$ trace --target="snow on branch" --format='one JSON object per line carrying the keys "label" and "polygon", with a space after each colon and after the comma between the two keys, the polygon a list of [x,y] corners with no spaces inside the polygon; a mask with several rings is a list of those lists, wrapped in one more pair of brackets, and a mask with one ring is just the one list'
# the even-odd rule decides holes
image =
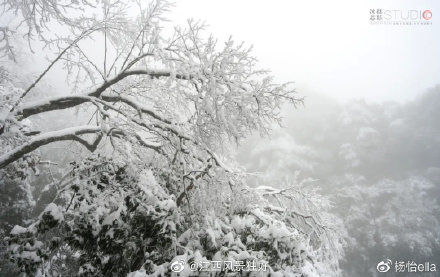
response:
{"label": "snow on branch", "polygon": [[42,146],[53,142],[60,141],[71,140],[79,142],[91,151],[95,150],[101,136],[98,136],[98,138],[95,142],[91,144],[86,141],[78,136],[80,135],[97,133],[101,131],[101,126],[94,126],[87,125],[81,126],[68,128],[60,130],[49,132],[36,136],[26,143],[6,153],[0,157],[0,168],[3,168],[9,164],[17,160],[27,154]]}
{"label": "snow on branch", "polygon": [[[70,95],[54,97],[23,105],[18,107],[16,113],[17,117],[21,120],[33,115],[39,114],[45,112],[70,108],[71,108],[91,100],[87,97],[100,97],[102,93],[112,86],[130,76],[137,75],[147,75],[153,78],[168,77],[172,76],[178,79],[188,80],[192,77],[178,74],[174,75],[170,71],[164,70],[143,70],[139,69],[137,70],[133,70],[122,72],[112,79],[105,82],[99,87],[93,91],[87,94],[82,96]],[[123,98],[122,96],[118,96],[120,101],[133,105],[135,103],[127,98]],[[108,98],[112,96],[107,96]]]}

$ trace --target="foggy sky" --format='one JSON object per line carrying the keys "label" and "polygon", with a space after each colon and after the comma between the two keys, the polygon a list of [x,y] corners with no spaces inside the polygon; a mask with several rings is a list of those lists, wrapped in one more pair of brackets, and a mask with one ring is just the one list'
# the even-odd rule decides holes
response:
{"label": "foggy sky", "polygon": [[[264,67],[271,69],[280,82],[294,81],[298,91],[306,95],[311,92],[323,93],[343,101],[354,98],[364,98],[371,101],[381,101],[392,100],[401,102],[413,99],[429,88],[440,82],[440,1],[411,1],[288,1],[274,0],[270,1],[234,0],[211,1],[195,0],[179,0],[172,11],[170,20],[183,24],[188,16],[206,21],[210,31],[217,37],[224,39],[231,35],[238,41],[244,41],[254,45],[254,53]],[[369,24],[369,9],[399,9],[432,10],[432,25],[424,26],[378,26]]]}

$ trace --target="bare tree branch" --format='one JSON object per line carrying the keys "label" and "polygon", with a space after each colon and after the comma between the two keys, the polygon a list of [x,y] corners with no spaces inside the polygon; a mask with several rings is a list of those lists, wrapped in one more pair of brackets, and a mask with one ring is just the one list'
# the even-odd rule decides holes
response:
{"label": "bare tree branch", "polygon": [[100,28],[93,28],[83,32],[83,33],[74,40],[62,51],[59,54],[37,78],[22,94],[18,99],[9,112],[13,112],[15,108],[19,105],[20,101],[33,89],[48,72],[61,58],[71,47],[75,45],[81,40],[99,29]]}

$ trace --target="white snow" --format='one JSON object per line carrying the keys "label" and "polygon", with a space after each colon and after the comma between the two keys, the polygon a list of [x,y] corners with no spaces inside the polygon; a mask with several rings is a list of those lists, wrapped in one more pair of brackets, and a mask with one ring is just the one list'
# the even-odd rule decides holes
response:
{"label": "white snow", "polygon": [[50,203],[45,209],[43,213],[49,213],[54,219],[55,220],[59,222],[64,220],[64,218],[63,214],[61,210],[56,204],[52,203]]}
{"label": "white snow", "polygon": [[29,229],[19,226],[20,225],[15,225],[13,229],[11,230],[10,234],[12,235],[16,235],[23,234],[29,231],[27,230]]}

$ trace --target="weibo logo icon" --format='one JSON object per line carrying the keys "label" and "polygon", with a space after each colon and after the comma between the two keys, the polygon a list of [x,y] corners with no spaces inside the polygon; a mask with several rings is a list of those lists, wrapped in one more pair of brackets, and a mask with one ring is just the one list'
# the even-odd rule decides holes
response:
{"label": "weibo logo icon", "polygon": [[380,272],[384,273],[389,271],[391,267],[392,263],[392,261],[388,259],[386,262],[384,261],[379,262],[377,266],[377,271]]}

